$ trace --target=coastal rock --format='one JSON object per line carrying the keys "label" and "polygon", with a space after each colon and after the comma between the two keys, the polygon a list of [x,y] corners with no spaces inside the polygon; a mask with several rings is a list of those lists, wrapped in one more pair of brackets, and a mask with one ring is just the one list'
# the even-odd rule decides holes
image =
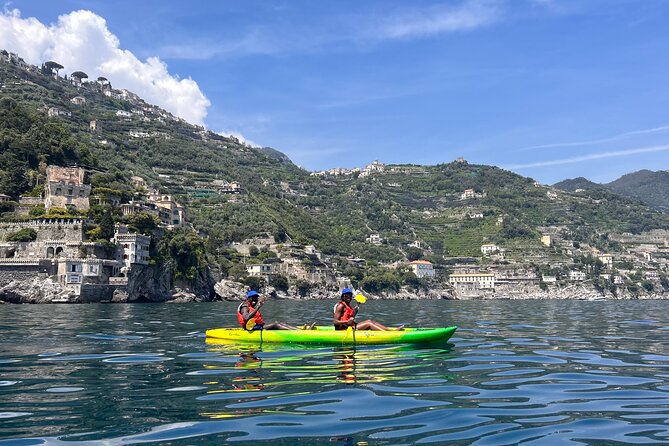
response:
{"label": "coastal rock", "polygon": [[246,292],[246,287],[241,283],[225,279],[223,279],[217,282],[216,282],[213,288],[217,297],[222,300],[233,301],[240,300]]}
{"label": "coastal rock", "polygon": [[50,303],[54,301],[70,301],[74,294],[74,290],[70,290],[59,283],[53,281],[49,278],[34,277],[28,280],[11,280],[0,283],[0,300],[11,303]]}

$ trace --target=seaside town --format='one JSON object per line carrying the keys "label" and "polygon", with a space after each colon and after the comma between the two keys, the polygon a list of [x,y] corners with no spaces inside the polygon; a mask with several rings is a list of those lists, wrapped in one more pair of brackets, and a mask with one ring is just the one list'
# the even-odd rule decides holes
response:
{"label": "seaside town", "polygon": [[[240,183],[219,178],[190,181],[187,185],[168,169],[153,169],[162,187],[151,186],[143,177],[133,175],[131,179],[134,190],[131,198],[105,194],[91,196],[92,187],[86,180],[95,171],[83,166],[43,165],[43,192],[38,196],[0,194],[0,203],[16,203],[13,212],[5,215],[0,223],[0,280],[5,290],[33,284],[27,291],[43,295],[46,302],[119,302],[137,300],[135,282],[145,280],[144,272],[153,268],[151,253],[152,238],[177,228],[198,229],[186,220],[186,209],[163,187],[176,184],[194,198],[217,196],[230,204],[245,199],[247,193]],[[669,230],[656,229],[639,234],[621,233],[606,234],[606,246],[616,246],[611,251],[571,238],[572,228],[559,225],[535,226],[542,249],[525,250],[521,247],[494,243],[479,244],[476,255],[461,256],[441,255],[436,263],[429,241],[417,237],[399,249],[405,253],[413,250],[423,254],[380,264],[383,269],[408,271],[420,281],[423,287],[370,294],[376,297],[411,299],[416,298],[472,299],[481,298],[578,298],[582,299],[660,297],[669,286],[667,275],[669,260]],[[276,294],[288,297],[331,297],[333,291],[353,284],[332,256],[321,253],[314,244],[295,243],[289,238],[279,241],[268,232],[240,241],[230,242],[226,248],[234,250],[244,258],[245,277],[255,277],[266,285],[275,276],[285,277],[291,284]],[[81,93],[67,99],[71,107],[83,107],[87,101],[86,96],[110,98],[122,105],[112,116],[125,126],[129,140],[171,138],[168,133],[145,130],[141,125],[148,122],[178,122],[203,142],[215,139],[216,146],[225,148],[225,142],[200,126],[193,126],[156,106],[148,104],[131,91],[114,89],[104,77],[90,83],[85,73],[73,72],[68,79],[59,77],[60,64],[41,67],[27,64],[15,53],[1,51],[0,62],[30,73],[52,73],[55,80],[66,83]],[[364,167],[352,169],[336,168],[309,174],[325,183],[340,178],[372,179],[388,190],[400,190],[402,184],[384,177],[400,174],[419,176],[428,174],[424,167],[413,165],[388,166],[376,160]],[[140,213],[154,215],[159,229],[155,234],[136,232],[126,224],[116,223],[108,239],[90,238],[90,202],[111,207],[121,218]],[[493,215],[483,204],[488,196],[485,190],[464,187],[449,198],[458,204],[459,218],[466,221],[493,220],[499,228],[511,224],[505,214]],[[233,281],[218,277],[214,289],[218,298],[232,298],[231,294],[239,292]],[[534,182],[534,187],[547,201],[560,202],[566,192]],[[101,134],[103,120],[93,119],[88,122],[88,133],[102,146],[110,144]],[[50,105],[39,110],[51,119],[72,119],[72,111]],[[281,180],[276,184],[283,196],[304,197],[299,186]],[[384,235],[368,227],[367,245],[382,246],[389,242]],[[363,269],[367,267],[369,260],[361,256],[347,257],[348,266]],[[440,217],[439,212],[426,210],[423,216],[427,219]],[[308,293],[298,292],[297,283],[308,283]],[[273,252],[259,262],[254,252]],[[453,165],[468,166],[465,158],[457,158]],[[8,89],[13,86],[6,81],[1,88]],[[27,85],[29,81],[21,80],[18,85]]]}
{"label": "seaside town", "polygon": [[[146,211],[158,218],[162,231],[186,226],[183,207],[171,196],[149,187],[141,177],[131,177],[136,188],[135,198],[126,203],[90,196],[91,186],[85,183],[85,169],[80,167],[47,166],[44,197],[18,197],[0,196],[1,201],[17,200],[16,216],[29,217],[32,209],[43,207],[46,211],[60,209],[83,214],[80,218],[37,218],[0,222],[0,280],[6,283],[30,283],[37,279],[53,283],[50,302],[107,302],[127,299],[128,279],[150,265],[151,236],[132,232],[126,225],[116,224],[108,243],[87,240],[85,212],[89,210],[91,200],[104,201],[118,208],[123,216]],[[558,292],[560,297],[596,298],[610,293],[608,289],[593,287],[598,283],[610,283],[617,286],[638,283],[649,292],[662,289],[665,284],[669,253],[669,230],[656,230],[639,235],[617,234],[611,238],[625,250],[615,253],[603,252],[565,238],[561,227],[542,227],[541,243],[566,256],[570,260],[551,261],[550,257],[512,260],[504,246],[485,244],[480,246],[481,258],[449,258],[450,267],[444,284],[430,261],[420,259],[386,264],[386,268],[408,268],[417,278],[427,280],[434,288],[424,296],[459,299],[547,297]],[[327,256],[322,255],[314,245],[278,243],[268,235],[230,244],[240,254],[248,256],[255,250],[273,251],[279,254],[262,263],[245,265],[248,276],[264,278],[279,274],[295,281],[305,281],[328,290],[352,285],[348,278],[340,275]],[[381,174],[385,171],[383,164],[377,161],[360,171]],[[370,234],[366,243],[379,245],[384,241],[379,234]],[[550,268],[543,274],[530,266],[530,262],[547,264]],[[461,201],[476,199],[476,194],[470,189],[461,192]],[[242,193],[238,185],[225,184],[222,190],[236,194]],[[350,258],[349,263],[363,269],[366,264],[365,258]],[[425,248],[419,240],[415,240],[410,247]],[[576,258],[590,258],[588,263],[577,263]],[[334,170],[331,175],[347,174],[342,170]]]}

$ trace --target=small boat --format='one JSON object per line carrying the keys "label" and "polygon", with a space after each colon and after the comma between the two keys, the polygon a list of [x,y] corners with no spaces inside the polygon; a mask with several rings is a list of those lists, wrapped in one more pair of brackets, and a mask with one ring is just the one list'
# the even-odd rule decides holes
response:
{"label": "small boat", "polygon": [[350,328],[346,330],[336,330],[331,326],[316,326],[311,329],[289,330],[260,330],[250,331],[240,328],[219,328],[206,330],[207,341],[214,340],[219,342],[223,341],[230,343],[281,343],[339,345],[350,345],[361,344],[368,345],[391,344],[417,344],[441,342],[446,342],[456,330],[456,326],[441,328],[405,328],[399,331],[388,331],[354,330]]}

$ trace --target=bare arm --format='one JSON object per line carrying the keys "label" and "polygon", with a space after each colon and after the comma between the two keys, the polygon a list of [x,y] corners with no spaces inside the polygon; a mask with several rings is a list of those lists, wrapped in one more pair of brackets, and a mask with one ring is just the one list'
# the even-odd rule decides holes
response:
{"label": "bare arm", "polygon": [[241,313],[244,319],[245,324],[246,323],[256,315],[256,314],[262,306],[264,302],[264,299],[261,299],[256,307],[252,312],[249,312],[248,308],[248,304],[241,307]]}
{"label": "bare arm", "polygon": [[345,312],[345,307],[342,303],[338,303],[335,309],[334,314],[334,324],[339,325],[352,325],[355,323],[354,319],[349,319],[348,321],[342,320],[342,318]]}

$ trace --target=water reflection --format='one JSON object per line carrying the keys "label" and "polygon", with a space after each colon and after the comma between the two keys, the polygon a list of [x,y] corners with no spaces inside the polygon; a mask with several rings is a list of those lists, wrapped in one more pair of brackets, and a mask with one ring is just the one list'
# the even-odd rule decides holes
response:
{"label": "water reflection", "polygon": [[[462,326],[448,347],[394,346],[333,347],[269,345],[220,345],[204,343],[203,330],[219,324],[220,314],[234,311],[233,306],[170,306],[46,307],[0,308],[3,323],[0,352],[0,444],[52,445],[219,444],[230,442],[241,444],[352,445],[365,444],[592,444],[631,443],[664,444],[669,443],[669,347],[665,339],[669,324],[664,302],[592,302],[382,302],[377,309],[390,324],[405,322],[405,314],[417,314],[421,325],[434,326],[446,321]],[[286,303],[287,314],[300,317],[316,310],[321,302]],[[69,329],[65,319],[78,319]]]}

